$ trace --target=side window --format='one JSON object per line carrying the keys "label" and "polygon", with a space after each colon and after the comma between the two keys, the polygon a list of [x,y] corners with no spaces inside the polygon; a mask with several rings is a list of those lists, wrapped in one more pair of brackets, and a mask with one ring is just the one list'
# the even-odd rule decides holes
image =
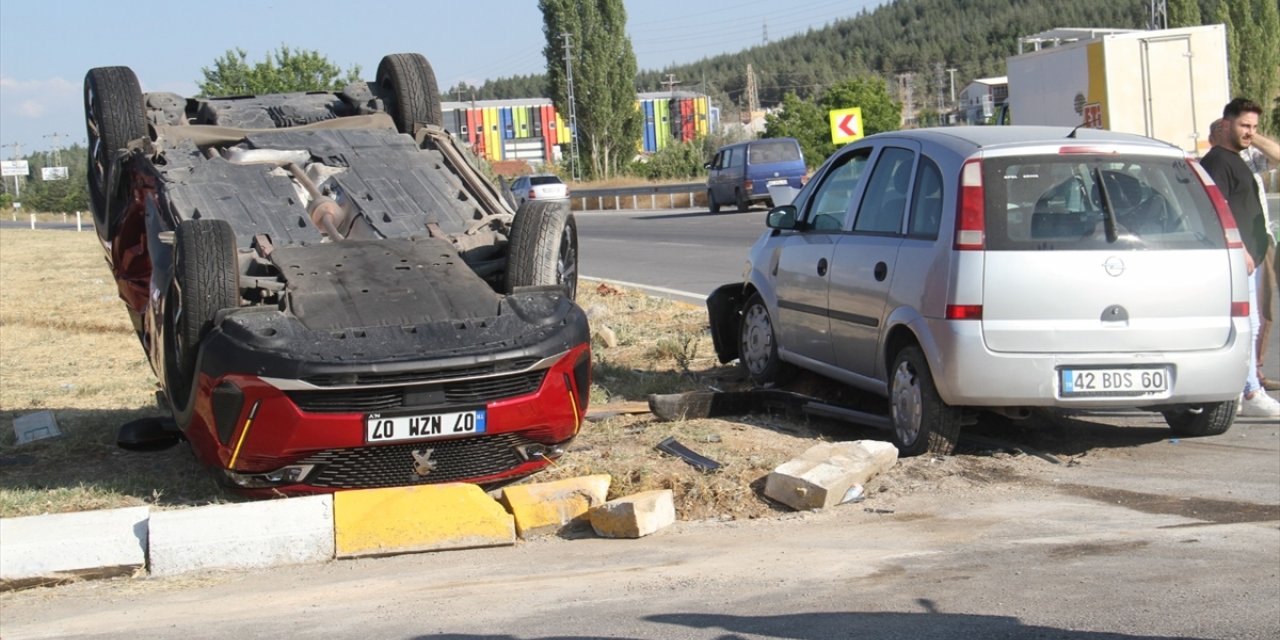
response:
{"label": "side window", "polygon": [[838,231],[843,229],[871,150],[867,148],[857,150],[846,155],[828,171],[820,185],[809,200],[810,206],[805,216],[810,228],[817,231]]}
{"label": "side window", "polygon": [[919,238],[936,239],[939,231],[943,208],[943,184],[940,170],[932,160],[922,156],[918,169],[909,220],[909,236]]}
{"label": "side window", "polygon": [[893,147],[885,147],[873,169],[853,227],[854,231],[874,233],[900,233],[906,207],[915,154],[910,150]]}
{"label": "side window", "polygon": [[737,149],[731,149],[733,148],[724,150],[724,156],[722,166],[722,168],[731,168],[737,165]]}

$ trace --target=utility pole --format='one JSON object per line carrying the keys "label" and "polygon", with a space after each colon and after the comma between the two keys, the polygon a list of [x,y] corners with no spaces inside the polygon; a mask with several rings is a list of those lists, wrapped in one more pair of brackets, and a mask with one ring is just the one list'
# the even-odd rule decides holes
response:
{"label": "utility pole", "polygon": [[576,116],[576,100],[574,94],[570,34],[567,32],[562,32],[561,36],[564,40],[567,81],[567,97],[569,104],[569,110],[573,157],[573,178],[576,183],[580,178],[580,172],[579,168],[580,162],[578,135]]}
{"label": "utility pole", "polygon": [[1148,25],[1148,30],[1155,30],[1166,29],[1168,21],[1167,0],[1149,0],[1150,14]]}
{"label": "utility pole", "polygon": [[746,75],[745,97],[747,104],[747,116],[746,121],[748,124],[751,120],[753,112],[758,111],[758,91],[753,66],[750,62],[747,66]]}
{"label": "utility pole", "polygon": [[682,82],[676,79],[673,73],[666,74],[667,78],[666,80],[660,82],[660,84],[664,85],[669,93],[674,97],[674,86]]}
{"label": "utility pole", "polygon": [[762,38],[762,45],[768,45],[769,43],[768,33],[767,26],[767,21],[763,21]]}
{"label": "utility pole", "polygon": [[60,153],[60,146],[58,143],[58,139],[66,137],[67,135],[55,132],[55,133],[48,134],[43,136],[45,138],[54,138],[53,157],[55,166],[61,166],[59,151]]}
{"label": "utility pole", "polygon": [[950,75],[950,102],[953,107],[955,106],[956,97],[955,94],[955,84],[954,82],[955,72],[959,69],[955,68],[948,68],[947,70]]}

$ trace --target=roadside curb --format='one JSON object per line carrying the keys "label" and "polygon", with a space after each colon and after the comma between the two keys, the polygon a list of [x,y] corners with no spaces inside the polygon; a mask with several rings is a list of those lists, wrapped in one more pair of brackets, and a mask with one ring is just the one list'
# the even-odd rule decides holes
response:
{"label": "roadside curb", "polygon": [[[196,571],[257,569],[276,566],[321,563],[339,559],[470,548],[515,545],[518,521],[527,519],[519,538],[552,533],[578,521],[585,523],[587,510],[604,502],[611,478],[605,474],[505,488],[501,500],[474,485],[459,483],[346,491],[333,494],[166,510],[140,507],[0,519],[0,591],[125,575],[172,576]],[[514,497],[521,515],[513,515],[509,501]]]}

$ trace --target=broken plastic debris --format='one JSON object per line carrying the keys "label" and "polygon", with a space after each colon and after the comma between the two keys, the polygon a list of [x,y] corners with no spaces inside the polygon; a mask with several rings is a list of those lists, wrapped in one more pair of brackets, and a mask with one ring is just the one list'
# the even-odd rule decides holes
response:
{"label": "broken plastic debris", "polygon": [[864,488],[862,484],[855,484],[847,491],[840,502],[840,504],[861,502],[865,499]]}
{"label": "broken plastic debris", "polygon": [[46,410],[18,417],[13,420],[13,426],[16,438],[16,444],[25,444],[37,440],[61,436],[55,417],[51,411]]}
{"label": "broken plastic debris", "polygon": [[656,445],[656,449],[680,458],[696,468],[704,472],[711,472],[720,469],[722,465],[717,462],[690,450],[672,437],[668,437]]}
{"label": "broken plastic debris", "polygon": [[894,510],[890,509],[886,509],[874,508],[867,507],[863,509],[864,512],[876,514],[893,514]]}

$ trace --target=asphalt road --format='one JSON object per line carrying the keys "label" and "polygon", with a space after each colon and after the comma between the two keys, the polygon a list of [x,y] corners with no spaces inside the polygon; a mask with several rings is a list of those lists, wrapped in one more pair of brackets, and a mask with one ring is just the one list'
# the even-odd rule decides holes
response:
{"label": "asphalt road", "polygon": [[684,522],[641,540],[543,538],[510,547],[388,557],[250,572],[211,573],[184,577],[89,583],[0,595],[0,633],[5,638],[422,638],[535,640],[605,638],[732,640],[749,638],[830,639],[1024,638],[1078,640],[1145,638],[1275,639],[1280,632],[1280,425],[1245,419],[1222,437],[1172,440],[1158,418],[1143,414],[1110,414],[1010,432],[1008,438],[1036,444],[1061,462],[973,453],[914,467],[913,473],[891,473],[897,487],[858,504],[764,520]]}
{"label": "asphalt road", "polygon": [[641,287],[664,296],[700,304],[709,293],[722,284],[742,281],[747,251],[764,230],[765,209],[758,207],[744,213],[728,212],[712,214],[705,210],[683,209],[672,210],[604,211],[575,212],[579,230],[580,272],[585,276]]}

